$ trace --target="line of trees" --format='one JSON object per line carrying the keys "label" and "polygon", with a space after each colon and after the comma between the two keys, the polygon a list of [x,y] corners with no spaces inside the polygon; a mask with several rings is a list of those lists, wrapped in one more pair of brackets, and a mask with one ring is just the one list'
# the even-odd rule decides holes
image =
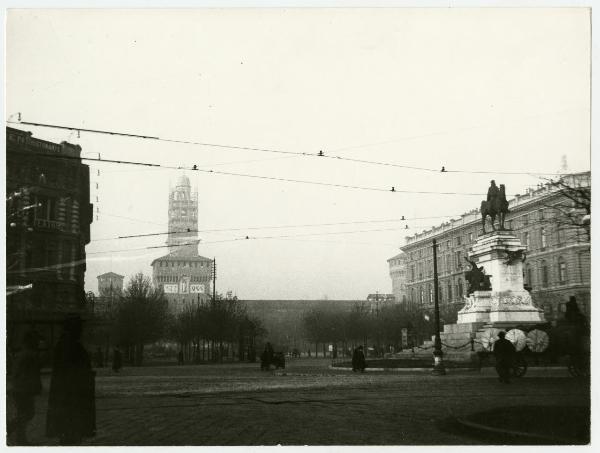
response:
{"label": "line of trees", "polygon": [[149,346],[162,342],[164,346],[175,342],[188,361],[222,361],[224,357],[229,357],[252,361],[256,359],[256,344],[267,332],[259,320],[248,315],[244,303],[236,298],[226,299],[217,293],[215,300],[186,306],[182,311],[175,312],[169,308],[167,299],[161,288],[155,288],[152,284],[151,278],[139,272],[131,278],[123,292],[114,303],[111,311],[95,317],[86,336],[88,342],[102,348],[108,358],[110,345],[120,347],[129,363],[138,366],[142,365],[144,360],[144,350]]}
{"label": "line of trees", "polygon": [[[402,329],[406,327],[408,335],[408,347],[421,344],[422,340],[429,339],[434,333],[434,314],[426,311],[407,311],[401,304],[385,305],[375,310],[365,303],[358,303],[349,311],[338,310],[314,309],[309,311],[304,314],[302,322],[306,338],[315,345],[316,352],[321,347],[325,356],[330,343],[334,347],[333,355],[339,354],[339,346],[343,355],[347,355],[358,345],[363,345],[371,348],[370,353],[379,356],[392,350],[397,351],[402,349]],[[455,322],[456,314],[458,307],[453,305],[440,306],[440,324]]]}
{"label": "line of trees", "polygon": [[236,350],[238,360],[256,361],[256,342],[267,333],[259,320],[248,315],[245,305],[238,298],[226,299],[218,294],[215,300],[211,300],[201,304],[187,306],[176,315],[172,324],[169,337],[177,342],[187,358],[197,362],[204,360],[217,362],[228,356],[233,358]]}

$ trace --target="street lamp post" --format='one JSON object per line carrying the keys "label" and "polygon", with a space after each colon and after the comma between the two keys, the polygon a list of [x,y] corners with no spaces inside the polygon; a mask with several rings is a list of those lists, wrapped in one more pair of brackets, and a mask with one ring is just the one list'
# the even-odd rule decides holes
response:
{"label": "street lamp post", "polygon": [[445,375],[446,373],[442,360],[443,354],[440,333],[439,299],[439,290],[437,264],[437,243],[436,239],[433,239],[433,256],[434,290],[435,328],[435,335],[433,357],[434,355],[434,365],[432,370],[432,374],[437,375]]}

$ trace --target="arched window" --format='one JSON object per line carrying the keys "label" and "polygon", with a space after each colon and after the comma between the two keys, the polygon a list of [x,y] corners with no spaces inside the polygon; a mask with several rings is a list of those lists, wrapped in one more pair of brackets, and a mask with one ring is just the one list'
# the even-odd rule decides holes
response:
{"label": "arched window", "polygon": [[438,285],[438,292],[439,302],[441,303],[443,300],[443,290],[442,285],[440,282]]}
{"label": "arched window", "polygon": [[410,300],[411,304],[415,302],[415,296],[414,292],[415,294],[414,288],[411,288],[410,293]]}
{"label": "arched window", "polygon": [[460,279],[458,280],[457,289],[457,296],[460,298],[464,297],[463,296],[463,289],[462,280]]}
{"label": "arched window", "polygon": [[452,283],[448,281],[447,288],[448,301],[451,302],[453,298],[452,293]]}
{"label": "arched window", "polygon": [[433,303],[433,293],[432,286],[430,283],[428,286],[428,295],[429,303]]}
{"label": "arched window", "polygon": [[567,279],[567,268],[566,263],[563,257],[561,255],[558,260],[558,262],[559,282],[562,284],[566,283]]}
{"label": "arched window", "polygon": [[527,264],[525,273],[526,275],[526,282],[529,286],[533,287],[533,275],[532,268],[530,264]]}
{"label": "arched window", "polygon": [[420,287],[419,299],[419,303],[422,304],[424,303],[424,288],[422,287]]}

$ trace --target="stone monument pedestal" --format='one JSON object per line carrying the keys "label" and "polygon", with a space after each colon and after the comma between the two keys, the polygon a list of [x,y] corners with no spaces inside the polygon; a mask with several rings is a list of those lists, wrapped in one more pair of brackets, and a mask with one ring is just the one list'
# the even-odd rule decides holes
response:
{"label": "stone monument pedestal", "polygon": [[[545,323],[544,312],[534,305],[530,295],[524,288],[523,269],[524,253],[526,249],[511,231],[503,230],[489,233],[478,238],[469,254],[471,260],[484,269],[486,275],[490,277],[491,289],[475,291],[465,298],[465,305],[458,313],[458,320],[456,324],[445,324],[440,335],[444,356],[450,360],[467,362],[476,360],[476,352],[483,349],[482,343],[490,333],[489,329],[499,329],[506,330],[519,326]],[[431,357],[434,336],[431,341],[427,341],[417,352],[405,352],[395,355],[401,357]]]}
{"label": "stone monument pedestal", "polygon": [[465,305],[458,313],[458,324],[481,322],[493,326],[506,325],[537,324],[545,322],[543,310],[535,307],[530,295],[524,288],[522,264],[525,258],[524,253],[526,249],[511,231],[502,230],[493,232],[480,237],[473,246],[470,257],[479,267],[483,267],[486,275],[490,276],[491,290],[487,291],[476,291],[467,297]]}

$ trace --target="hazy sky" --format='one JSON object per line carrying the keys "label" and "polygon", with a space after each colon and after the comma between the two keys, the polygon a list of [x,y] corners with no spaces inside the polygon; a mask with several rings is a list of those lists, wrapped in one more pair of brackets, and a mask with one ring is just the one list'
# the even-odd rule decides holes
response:
{"label": "hazy sky", "polygon": [[[8,15],[6,49],[6,117],[21,112],[23,120],[85,128],[110,130],[209,143],[341,156],[420,167],[507,172],[557,172],[564,154],[572,171],[589,170],[590,126],[590,30],[588,9],[437,9],[106,10],[11,10]],[[255,227],[374,221],[442,215],[455,216],[477,207],[483,195],[428,195],[334,188],[187,171],[199,194],[199,230],[227,230],[201,233],[200,255],[217,258],[219,291],[233,290],[240,298],[362,298],[375,291],[392,292],[386,259],[396,255],[406,236],[438,224],[447,218],[272,229],[247,229]],[[256,175],[398,190],[485,193],[490,179],[505,184],[510,195],[541,182],[535,176],[428,172],[337,160],[136,139],[21,126],[40,138],[81,144],[84,157],[140,161]],[[168,249],[130,250],[165,244],[165,236],[117,240],[116,236],[166,232],[169,185],[181,171],[90,162],[91,200],[100,211],[92,226],[92,241],[87,247],[86,290],[96,290],[96,275],[109,271],[129,276],[139,270],[151,275],[150,262]],[[296,236],[229,241],[245,237]]]}

